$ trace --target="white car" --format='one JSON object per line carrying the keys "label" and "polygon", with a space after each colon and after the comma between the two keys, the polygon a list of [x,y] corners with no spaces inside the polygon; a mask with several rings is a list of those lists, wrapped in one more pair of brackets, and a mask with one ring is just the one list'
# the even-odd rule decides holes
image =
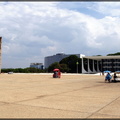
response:
{"label": "white car", "polygon": [[8,74],[13,74],[13,72],[8,72]]}

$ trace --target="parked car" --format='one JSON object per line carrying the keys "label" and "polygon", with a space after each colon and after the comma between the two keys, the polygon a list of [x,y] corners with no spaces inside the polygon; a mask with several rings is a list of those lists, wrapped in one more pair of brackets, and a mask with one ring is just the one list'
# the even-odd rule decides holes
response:
{"label": "parked car", "polygon": [[8,72],[8,74],[13,74],[13,72]]}

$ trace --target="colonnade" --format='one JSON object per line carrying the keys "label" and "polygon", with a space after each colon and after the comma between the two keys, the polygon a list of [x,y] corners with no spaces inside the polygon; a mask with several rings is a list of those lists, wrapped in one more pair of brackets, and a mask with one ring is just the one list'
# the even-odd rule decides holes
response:
{"label": "colonnade", "polygon": [[97,61],[97,65],[96,63],[97,67],[97,70],[95,70],[94,59],[92,59],[92,66],[93,70],[90,69],[89,59],[87,57],[87,72],[84,67],[84,61],[82,57],[82,73],[95,73],[100,72],[98,60]]}

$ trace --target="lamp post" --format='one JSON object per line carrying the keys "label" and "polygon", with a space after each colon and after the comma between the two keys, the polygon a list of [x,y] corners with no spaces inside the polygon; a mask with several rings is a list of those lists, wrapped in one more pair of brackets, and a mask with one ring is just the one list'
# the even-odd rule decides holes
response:
{"label": "lamp post", "polygon": [[77,70],[76,70],[78,74],[78,67],[79,62],[77,60],[76,64],[76,68]]}

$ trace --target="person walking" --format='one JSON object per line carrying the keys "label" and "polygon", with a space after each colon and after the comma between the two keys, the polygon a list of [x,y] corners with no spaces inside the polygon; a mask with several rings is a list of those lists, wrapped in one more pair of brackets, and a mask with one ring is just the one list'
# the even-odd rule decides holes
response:
{"label": "person walking", "polygon": [[113,81],[116,82],[117,75],[116,74],[115,72],[113,78],[114,78]]}

